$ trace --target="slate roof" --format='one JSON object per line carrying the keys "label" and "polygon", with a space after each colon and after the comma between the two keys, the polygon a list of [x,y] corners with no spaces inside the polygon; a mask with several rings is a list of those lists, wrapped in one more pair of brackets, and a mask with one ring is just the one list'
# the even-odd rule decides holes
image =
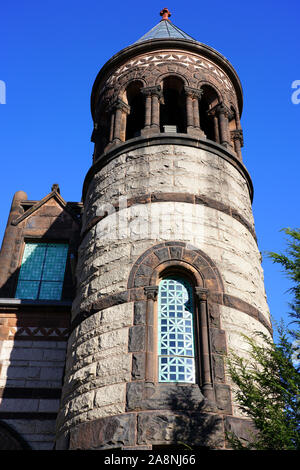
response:
{"label": "slate roof", "polygon": [[135,44],[146,41],[154,39],[159,39],[163,38],[168,39],[173,38],[182,39],[186,39],[194,41],[196,40],[190,36],[183,31],[172,23],[171,21],[167,20],[161,20],[160,22],[144,35],[137,41],[136,40]]}

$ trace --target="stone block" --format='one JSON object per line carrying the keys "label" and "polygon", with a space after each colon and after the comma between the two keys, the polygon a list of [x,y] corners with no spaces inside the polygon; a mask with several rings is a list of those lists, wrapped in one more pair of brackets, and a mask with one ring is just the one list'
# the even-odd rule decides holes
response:
{"label": "stone block", "polygon": [[106,386],[99,389],[95,392],[94,406],[97,408],[101,408],[110,405],[118,403],[125,403],[125,384],[114,384],[112,385]]}
{"label": "stone block", "polygon": [[157,409],[164,410],[192,410],[201,409],[204,405],[204,398],[198,385],[185,386],[187,385],[181,386],[178,384],[156,384],[140,382],[127,383],[127,410],[131,411],[144,409],[145,410],[153,410]]}
{"label": "stone block", "polygon": [[231,391],[229,386],[224,384],[217,384],[216,382],[215,386],[215,390],[216,402],[218,409],[226,413],[227,414],[231,414],[232,412],[231,395]]}
{"label": "stone block", "polygon": [[225,416],[225,431],[233,434],[244,442],[245,444],[252,440],[255,435],[256,431],[254,425],[252,421],[248,419],[244,419],[231,416]]}
{"label": "stone block", "polygon": [[211,328],[210,330],[212,347],[212,351],[213,353],[222,354],[226,354],[227,350],[226,345],[226,339],[225,332],[226,331],[215,328]]}
{"label": "stone block", "polygon": [[126,414],[102,418],[89,422],[83,423],[70,430],[70,441],[69,450],[78,450],[91,449],[98,450],[110,448],[120,448],[124,446],[135,446],[135,440],[136,418],[135,414]]}
{"label": "stone block", "polygon": [[179,443],[194,447],[195,446],[218,448],[224,448],[224,436],[222,426],[222,419],[218,416],[200,412],[196,413],[162,413],[158,411],[143,413],[138,413],[137,441],[139,445],[167,445]]}
{"label": "stone block", "polygon": [[134,303],[134,324],[137,325],[145,325],[146,321],[146,313],[147,303],[144,301],[138,301]]}
{"label": "stone block", "polygon": [[137,353],[132,354],[132,380],[143,380],[145,377],[145,353],[139,353],[135,352]]}
{"label": "stone block", "polygon": [[129,352],[140,351],[144,351],[145,349],[145,326],[141,325],[137,325],[130,328],[129,329],[129,333],[128,348]]}

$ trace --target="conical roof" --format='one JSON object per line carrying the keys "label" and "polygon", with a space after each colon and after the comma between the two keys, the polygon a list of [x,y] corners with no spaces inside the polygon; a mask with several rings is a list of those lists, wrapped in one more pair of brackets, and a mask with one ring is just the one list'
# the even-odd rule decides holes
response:
{"label": "conical roof", "polygon": [[194,41],[196,40],[190,36],[172,23],[168,18],[172,15],[166,7],[160,13],[163,19],[155,26],[138,40],[134,44],[146,41],[156,39],[186,39]]}

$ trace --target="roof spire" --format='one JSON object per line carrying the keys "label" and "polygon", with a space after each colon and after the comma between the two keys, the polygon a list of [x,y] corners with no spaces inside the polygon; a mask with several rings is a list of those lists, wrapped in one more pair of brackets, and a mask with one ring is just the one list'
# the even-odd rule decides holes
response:
{"label": "roof spire", "polygon": [[169,18],[171,15],[170,10],[169,12],[168,8],[163,8],[160,13],[160,16],[162,16],[162,20],[160,21],[165,20],[170,21]]}

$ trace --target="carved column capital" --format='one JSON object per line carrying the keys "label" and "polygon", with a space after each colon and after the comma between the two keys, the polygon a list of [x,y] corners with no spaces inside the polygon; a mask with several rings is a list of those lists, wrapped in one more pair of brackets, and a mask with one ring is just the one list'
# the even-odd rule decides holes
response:
{"label": "carved column capital", "polygon": [[203,91],[202,89],[198,89],[190,87],[185,85],[184,88],[186,95],[189,96],[194,99],[196,98],[200,99],[203,93]]}
{"label": "carved column capital", "polygon": [[152,300],[155,301],[157,297],[158,291],[158,286],[156,285],[152,286],[145,286],[144,288],[144,292],[148,300]]}
{"label": "carved column capital", "polygon": [[219,115],[223,114],[224,116],[228,117],[229,115],[229,110],[223,103],[218,105],[216,110]]}
{"label": "carved column capital", "polygon": [[154,86],[141,88],[141,93],[147,96],[157,95],[160,99],[162,96],[162,90],[160,85],[156,85],[158,86]]}
{"label": "carved column capital", "polygon": [[237,129],[235,130],[231,130],[231,137],[233,141],[239,140],[241,146],[242,148],[244,143],[243,138],[243,133],[242,129]]}
{"label": "carved column capital", "polygon": [[214,115],[218,116],[223,115],[228,118],[230,118],[232,113],[230,109],[223,103],[220,103],[218,104],[208,111],[208,114],[214,116]]}
{"label": "carved column capital", "polygon": [[127,114],[129,114],[131,109],[129,105],[122,100],[122,99],[118,97],[114,101],[109,104],[108,111],[113,111],[120,110]]}
{"label": "carved column capital", "polygon": [[197,287],[196,285],[195,290],[196,295],[200,301],[206,301],[208,297],[208,293],[209,293],[208,289],[201,287]]}

